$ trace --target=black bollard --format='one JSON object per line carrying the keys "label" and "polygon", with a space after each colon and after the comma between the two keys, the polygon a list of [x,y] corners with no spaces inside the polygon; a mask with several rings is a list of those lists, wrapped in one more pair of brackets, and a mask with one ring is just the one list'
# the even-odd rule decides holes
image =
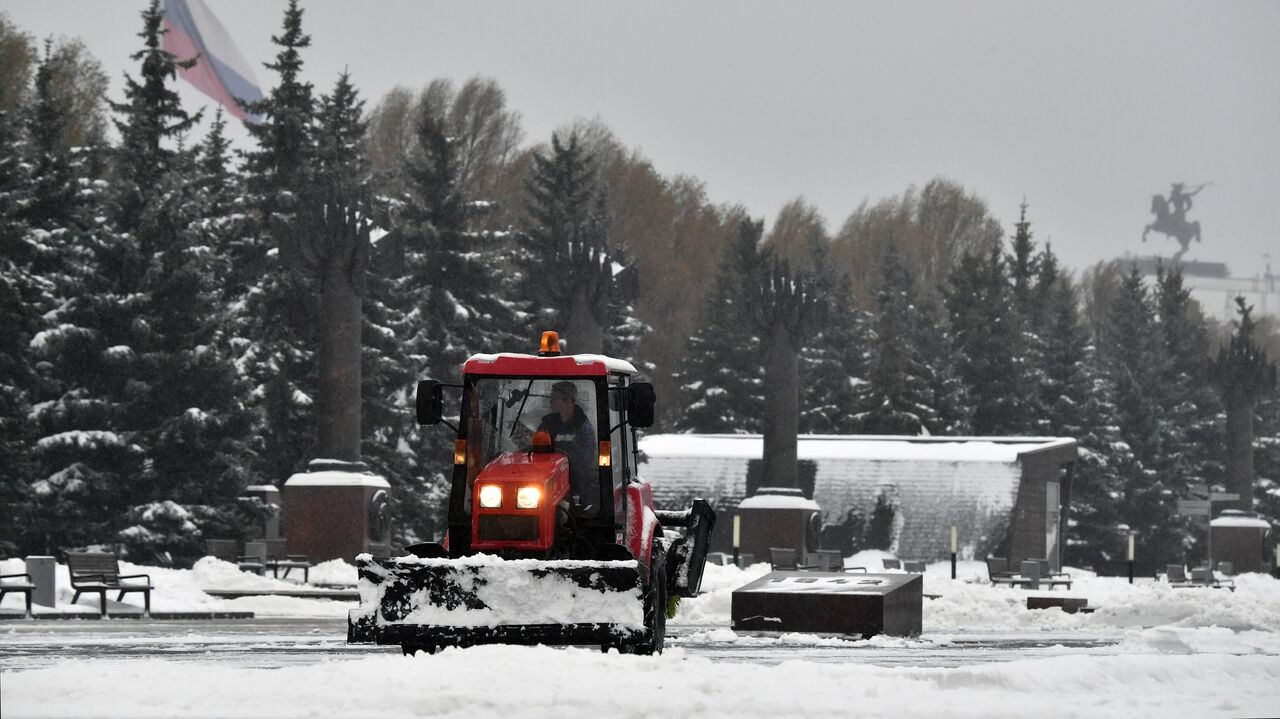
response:
{"label": "black bollard", "polygon": [[957,578],[957,553],[953,552],[951,554],[951,577],[953,580]]}

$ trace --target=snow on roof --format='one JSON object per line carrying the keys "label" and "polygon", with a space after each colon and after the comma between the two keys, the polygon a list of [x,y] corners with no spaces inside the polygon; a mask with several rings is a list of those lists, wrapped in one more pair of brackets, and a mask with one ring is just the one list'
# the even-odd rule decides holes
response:
{"label": "snow on roof", "polygon": [[[813,500],[821,509],[825,524],[846,524],[850,511],[868,519],[880,498],[896,508],[894,552],[908,558],[938,558],[949,553],[950,526],[958,527],[962,556],[982,556],[993,551],[1007,533],[1022,476],[1019,454],[1050,448],[1075,448],[1075,440],[1062,438],[945,438],[834,436],[804,435],[798,439],[798,460],[813,462],[814,481]],[[763,447],[760,435],[651,435],[640,439],[639,448],[646,459],[639,472],[653,487],[655,506],[666,509],[686,508],[693,497],[705,497],[720,511],[729,511],[756,498],[744,499],[749,462],[761,459]]]}
{"label": "snow on roof", "polygon": [[[1073,446],[1076,440],[1068,438],[1029,437],[1025,438],[958,437],[938,438],[841,435],[800,435],[798,442],[798,458],[803,459],[871,459],[891,461],[966,461],[1015,463],[1020,454],[1055,447]],[[762,436],[755,434],[664,434],[645,436],[640,443],[641,449],[650,456],[761,458],[763,450]]]}
{"label": "snow on roof", "polygon": [[803,497],[769,494],[758,494],[743,500],[738,505],[738,509],[798,509],[820,511],[819,505],[812,500]]}
{"label": "snow on roof", "polygon": [[313,472],[303,472],[292,475],[285,483],[285,487],[314,486],[353,486],[374,487],[390,489],[388,481],[381,476],[369,473],[329,470]]}
{"label": "snow on roof", "polygon": [[[634,375],[638,373],[634,366],[628,362],[607,356],[594,354],[573,354],[561,356],[573,358],[577,365],[603,364],[608,371],[623,372]],[[475,361],[492,363],[504,358],[526,360],[539,360],[548,358],[535,355],[516,353],[498,353],[494,354],[478,353],[468,358],[467,362]]]}
{"label": "snow on roof", "polygon": [[1255,517],[1226,515],[1217,517],[1210,522],[1211,527],[1234,527],[1245,528],[1270,529],[1270,524],[1266,521]]}

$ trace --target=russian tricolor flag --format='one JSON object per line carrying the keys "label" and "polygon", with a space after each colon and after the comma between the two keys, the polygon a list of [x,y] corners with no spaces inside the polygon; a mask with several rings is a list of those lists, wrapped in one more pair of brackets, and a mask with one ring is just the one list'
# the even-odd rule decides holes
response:
{"label": "russian tricolor flag", "polygon": [[261,118],[247,114],[236,101],[253,102],[264,98],[251,68],[241,55],[225,29],[202,0],[164,0],[164,49],[180,60],[198,57],[198,61],[191,69],[179,70],[179,74],[198,89],[225,107],[230,114],[246,122],[259,122]]}

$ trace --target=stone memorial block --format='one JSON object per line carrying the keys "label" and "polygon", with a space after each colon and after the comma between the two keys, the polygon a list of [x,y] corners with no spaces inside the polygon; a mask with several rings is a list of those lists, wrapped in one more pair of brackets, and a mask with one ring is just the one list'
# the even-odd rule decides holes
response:
{"label": "stone memorial block", "polygon": [[311,562],[319,562],[339,558],[351,562],[356,555],[365,552],[384,557],[390,553],[391,533],[389,512],[390,486],[386,479],[370,472],[364,464],[325,460],[312,460],[306,472],[294,474],[284,483],[282,495],[284,508],[283,527],[289,553],[305,554]]}
{"label": "stone memorial block", "polygon": [[1271,567],[1273,541],[1269,522],[1249,513],[1238,510],[1224,510],[1218,517],[1212,520],[1210,529],[1213,560],[1216,567],[1218,562],[1230,562],[1235,573],[1258,572],[1267,572]]}
{"label": "stone memorial block", "polygon": [[868,637],[878,634],[913,636],[920,634],[922,628],[923,582],[921,574],[873,574],[778,570],[733,591],[731,598],[732,628],[736,631],[763,631],[856,634]]}
{"label": "stone memorial block", "polygon": [[28,556],[25,560],[25,571],[31,578],[31,583],[36,586],[31,595],[32,602],[39,605],[51,607],[55,606],[56,598],[56,561],[54,556]]}
{"label": "stone memorial block", "polygon": [[1027,610],[1040,610],[1054,608],[1061,608],[1065,613],[1072,614],[1080,612],[1088,613],[1092,611],[1088,606],[1087,598],[1059,596],[1048,597],[1044,596],[1027,597]]}

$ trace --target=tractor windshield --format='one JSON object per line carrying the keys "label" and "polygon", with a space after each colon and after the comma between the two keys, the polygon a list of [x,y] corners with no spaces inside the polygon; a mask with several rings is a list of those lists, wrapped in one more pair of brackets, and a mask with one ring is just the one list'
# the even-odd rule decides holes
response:
{"label": "tractor windshield", "polygon": [[480,470],[501,453],[531,449],[532,434],[543,429],[551,435],[554,450],[566,455],[570,464],[570,500],[578,515],[593,516],[599,512],[599,479],[596,389],[594,381],[539,378],[484,378],[475,380],[466,431],[468,443],[468,488],[472,485]]}

